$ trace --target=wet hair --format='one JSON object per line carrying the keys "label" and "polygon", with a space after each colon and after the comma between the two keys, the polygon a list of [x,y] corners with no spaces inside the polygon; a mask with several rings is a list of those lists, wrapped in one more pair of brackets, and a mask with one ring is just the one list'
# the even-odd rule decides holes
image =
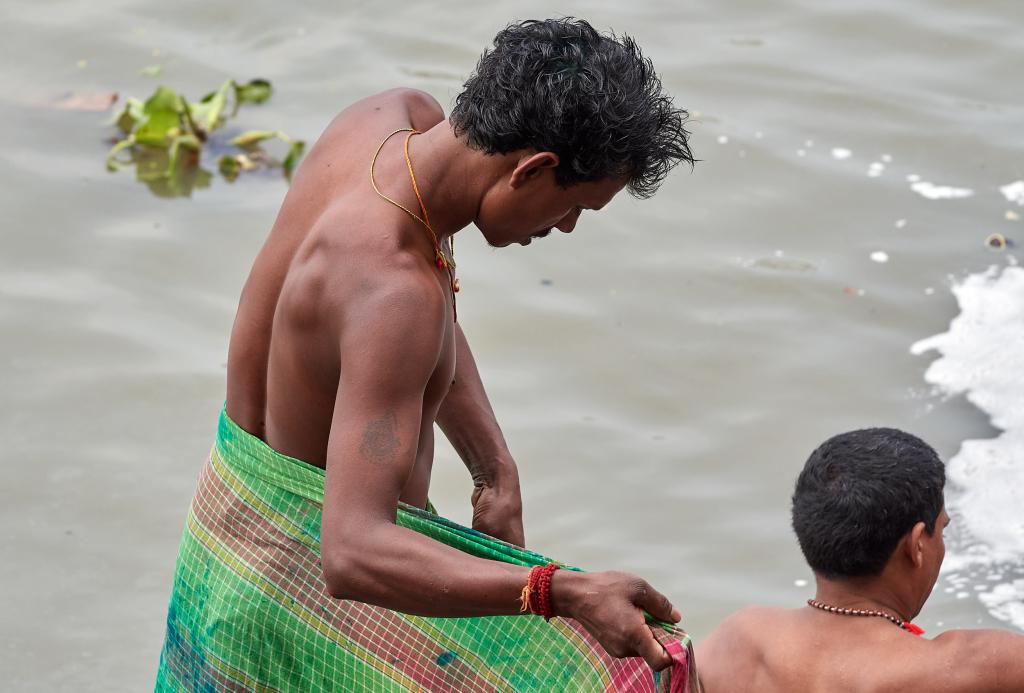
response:
{"label": "wet hair", "polygon": [[688,143],[687,112],[673,105],[652,65],[630,37],[599,33],[587,21],[571,18],[528,21],[509,25],[495,36],[493,50],[485,51],[449,116],[456,136],[464,136],[469,146],[490,154],[504,154],[528,147],[557,154],[561,160],[554,173],[557,184],[566,187],[578,183],[623,176],[628,178],[627,187],[635,197],[646,198],[652,196],[671,169],[681,161],[694,162]]}
{"label": "wet hair", "polygon": [[798,478],[792,500],[792,525],[806,560],[815,573],[830,579],[876,576],[880,574],[900,541],[918,522],[924,522],[928,533],[932,534],[943,507],[944,467],[936,452],[919,438],[899,430],[887,428],[870,428],[837,435],[826,441],[811,454]]}

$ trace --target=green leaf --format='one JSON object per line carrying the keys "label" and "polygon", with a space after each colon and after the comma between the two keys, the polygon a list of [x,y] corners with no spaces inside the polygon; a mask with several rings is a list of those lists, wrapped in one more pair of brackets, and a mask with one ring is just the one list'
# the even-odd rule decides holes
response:
{"label": "green leaf", "polygon": [[218,169],[225,179],[229,182],[233,182],[238,176],[241,171],[241,165],[237,158],[233,156],[224,154],[218,159]]}
{"label": "green leaf", "polygon": [[245,148],[251,147],[265,140],[277,137],[281,137],[282,133],[278,131],[258,130],[249,130],[229,140],[229,144]]}
{"label": "green leaf", "polygon": [[235,83],[235,92],[237,103],[263,103],[271,97],[273,90],[271,83],[263,79],[254,79],[244,84]]}
{"label": "green leaf", "polygon": [[172,175],[182,160],[181,153],[182,148],[193,153],[190,163],[193,167],[198,164],[199,156],[202,146],[201,142],[195,135],[189,134],[183,134],[175,137],[172,142],[169,152],[168,167],[168,175]]}
{"label": "green leaf", "polygon": [[177,93],[165,87],[161,86],[143,105],[145,120],[140,124],[135,132],[135,138],[138,143],[156,146],[166,146],[168,137],[172,130],[181,128],[181,119],[183,104]]}
{"label": "green leaf", "polygon": [[199,103],[189,104],[190,115],[197,126],[207,133],[211,132],[223,123],[222,115],[227,102],[227,94],[234,84],[233,80],[227,80],[218,90],[203,97]]}
{"label": "green leaf", "polygon": [[134,131],[138,124],[142,122],[145,118],[142,102],[134,98],[128,98],[122,111],[117,115],[110,122],[115,125],[126,135]]}
{"label": "green leaf", "polygon": [[291,141],[288,153],[282,164],[286,177],[290,180],[293,171],[297,165],[304,152],[305,142],[301,140]]}
{"label": "green leaf", "polygon": [[117,142],[108,153],[106,162],[106,166],[109,171],[118,171],[122,162],[118,162],[116,158],[119,153],[135,144],[135,140],[133,136],[129,136]]}

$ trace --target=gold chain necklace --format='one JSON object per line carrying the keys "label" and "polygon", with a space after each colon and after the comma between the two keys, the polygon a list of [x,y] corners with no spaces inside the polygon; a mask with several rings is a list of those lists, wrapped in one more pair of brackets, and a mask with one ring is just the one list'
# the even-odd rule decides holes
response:
{"label": "gold chain necklace", "polygon": [[[460,289],[460,283],[454,272],[455,268],[454,255],[454,239],[449,236],[450,252],[450,258],[444,255],[439,239],[430,222],[428,213],[422,198],[414,172],[409,151],[409,144],[412,137],[420,132],[412,128],[401,128],[392,132],[384,138],[376,150],[370,165],[369,176],[372,187],[378,196],[407,213],[411,217],[422,224],[428,231],[434,246],[435,254],[435,262],[439,270],[447,271],[452,294],[453,312],[453,318],[457,322],[457,312],[455,295]],[[374,170],[376,162],[385,144],[392,137],[401,132],[408,132],[404,146],[405,159],[414,191],[423,216],[421,217],[400,203],[384,194],[377,186],[374,176]]]}

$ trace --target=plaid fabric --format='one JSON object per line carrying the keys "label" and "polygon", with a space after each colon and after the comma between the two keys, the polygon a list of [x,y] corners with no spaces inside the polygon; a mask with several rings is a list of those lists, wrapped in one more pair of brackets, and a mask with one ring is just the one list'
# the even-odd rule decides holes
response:
{"label": "plaid fabric", "polygon": [[[578,623],[567,619],[544,620],[532,615],[470,618],[430,618],[408,615],[361,603],[333,599],[325,588],[319,560],[323,470],[280,454],[233,423],[222,412],[216,443],[201,473],[180,546],[155,691],[629,691],[684,690],[694,675],[688,637],[680,630],[655,628],[676,659],[673,680],[653,673],[641,659],[613,659]],[[546,557],[507,544],[424,511],[403,505],[397,512],[397,523],[476,556],[522,565],[547,564]]]}

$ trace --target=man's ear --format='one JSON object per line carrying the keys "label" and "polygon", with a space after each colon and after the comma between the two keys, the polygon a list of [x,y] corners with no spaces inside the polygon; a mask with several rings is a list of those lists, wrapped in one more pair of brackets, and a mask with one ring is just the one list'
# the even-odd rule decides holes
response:
{"label": "man's ear", "polygon": [[924,522],[917,522],[907,535],[905,541],[905,549],[908,558],[916,568],[922,567],[924,563],[925,540],[926,538],[926,527]]}
{"label": "man's ear", "polygon": [[547,170],[556,168],[560,164],[560,159],[557,154],[550,152],[539,152],[521,157],[511,175],[509,183],[511,188],[516,189]]}

